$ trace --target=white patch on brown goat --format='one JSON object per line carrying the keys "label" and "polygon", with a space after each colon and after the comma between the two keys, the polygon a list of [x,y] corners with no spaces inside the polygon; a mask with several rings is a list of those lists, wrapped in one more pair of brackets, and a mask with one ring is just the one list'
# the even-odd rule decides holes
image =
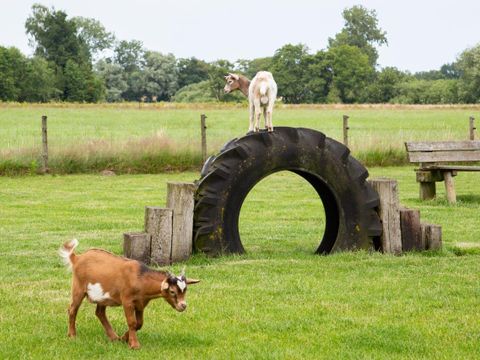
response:
{"label": "white patch on brown goat", "polygon": [[87,288],[87,293],[89,297],[92,302],[100,302],[104,300],[110,299],[110,295],[109,292],[104,293],[101,284],[99,283],[94,284],[88,283]]}
{"label": "white patch on brown goat", "polygon": [[184,280],[181,278],[177,278],[177,285],[183,294],[185,287],[186,289],[186,284],[185,280]]}

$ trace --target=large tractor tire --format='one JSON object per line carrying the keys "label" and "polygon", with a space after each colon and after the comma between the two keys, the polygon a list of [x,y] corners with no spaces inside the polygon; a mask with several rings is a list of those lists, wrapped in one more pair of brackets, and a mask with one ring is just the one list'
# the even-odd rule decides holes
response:
{"label": "large tractor tire", "polygon": [[276,127],[273,132],[252,133],[227,143],[217,156],[210,157],[204,164],[195,197],[194,228],[194,249],[213,256],[229,253],[243,253],[244,249],[241,242],[238,226],[240,210],[245,199],[249,192],[260,180],[273,173],[280,171],[291,171],[301,176],[314,187],[323,203],[326,221],[324,235],[315,253],[327,254],[333,251],[378,248],[378,239],[382,231],[380,221],[375,208],[379,205],[379,196],[367,182],[368,172],[364,166],[351,156],[347,147],[315,130],[303,128]]}

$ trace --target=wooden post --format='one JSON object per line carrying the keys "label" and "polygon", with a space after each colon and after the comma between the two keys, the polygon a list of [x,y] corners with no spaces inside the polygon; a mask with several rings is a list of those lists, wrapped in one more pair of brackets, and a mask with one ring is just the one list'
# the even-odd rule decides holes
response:
{"label": "wooden post", "polygon": [[343,142],[346,147],[348,147],[348,132],[349,128],[348,123],[349,116],[345,115],[343,115]]}
{"label": "wooden post", "polygon": [[207,156],[207,148],[206,131],[207,127],[206,126],[206,118],[207,118],[205,114],[201,114],[201,142],[202,150],[201,148],[202,154],[202,164],[204,164],[206,160]]}
{"label": "wooden post", "polygon": [[47,116],[44,115],[41,117],[42,121],[42,149],[43,147],[42,154],[42,161],[43,159],[42,167],[42,171],[43,173],[47,173],[49,172],[48,165],[48,147],[47,126]]}
{"label": "wooden post", "polygon": [[475,140],[475,132],[476,128],[474,124],[475,118],[472,116],[470,116],[469,121],[469,128],[470,140]]}
{"label": "wooden post", "polygon": [[422,223],[421,226],[423,242],[424,242],[426,250],[440,250],[442,247],[442,231],[441,226],[438,225]]}
{"label": "wooden post", "polygon": [[146,233],[125,233],[124,238],[123,249],[125,257],[143,262],[148,265],[150,261],[150,235]]}
{"label": "wooden post", "polygon": [[167,182],[167,208],[173,209],[172,238],[171,262],[182,261],[188,259],[192,252],[193,236],[193,221],[194,199],[195,185],[192,183],[181,183]]}
{"label": "wooden post", "polygon": [[420,200],[429,200],[435,198],[436,194],[436,182],[443,181],[444,179],[442,173],[439,171],[420,170],[416,170],[416,180],[420,185],[419,192],[419,196]]}
{"label": "wooden post", "polygon": [[420,251],[425,249],[425,246],[423,242],[421,229],[420,216],[420,211],[418,210],[402,208],[400,210],[401,238],[402,240],[402,251],[409,251],[416,250]]}
{"label": "wooden post", "polygon": [[456,194],[455,190],[453,177],[452,172],[448,171],[443,172],[445,187],[446,191],[446,195],[448,202],[452,204],[456,203]]}
{"label": "wooden post", "polygon": [[396,180],[388,179],[374,179],[369,181],[372,186],[377,192],[380,198],[379,215],[382,223],[383,231],[381,238],[381,246],[384,253],[400,254],[402,250],[401,234],[399,208],[398,189],[398,185]]}
{"label": "wooden post", "polygon": [[151,264],[163,266],[171,264],[172,236],[172,227],[173,213],[172,209],[168,209],[156,207],[146,207],[145,208],[145,232],[149,234],[151,238],[150,249]]}

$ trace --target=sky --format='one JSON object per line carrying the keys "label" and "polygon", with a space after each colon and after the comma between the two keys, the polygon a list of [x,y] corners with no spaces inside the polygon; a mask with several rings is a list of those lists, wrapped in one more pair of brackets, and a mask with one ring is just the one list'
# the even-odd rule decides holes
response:
{"label": "sky", "polygon": [[340,31],[344,23],[341,13],[346,8],[355,5],[362,5],[371,10],[376,10],[379,25],[387,34],[388,46],[378,47],[379,57],[378,62],[381,67],[392,66],[413,72],[439,69],[443,64],[453,62],[464,49],[480,44],[479,0],[404,0],[400,1],[374,0],[355,1],[341,0],[335,1],[309,0],[160,0],[114,0],[39,0],[35,1],[21,0],[0,0],[0,46],[16,46],[29,56],[34,51],[29,45],[24,25],[34,3],[38,2],[46,6],[65,11],[70,17],[79,16],[94,18],[98,20],[120,40],[141,40],[146,49],[173,54],[177,57],[195,57],[208,61],[220,59],[236,60],[272,56],[276,50],[288,43],[307,45],[312,53],[327,47],[328,39]]}

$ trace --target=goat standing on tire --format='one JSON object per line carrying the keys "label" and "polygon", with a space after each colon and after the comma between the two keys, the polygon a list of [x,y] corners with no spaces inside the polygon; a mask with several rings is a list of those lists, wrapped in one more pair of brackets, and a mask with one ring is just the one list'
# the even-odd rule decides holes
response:
{"label": "goat standing on tire", "polygon": [[225,76],[226,84],[224,88],[225,93],[229,93],[235,90],[239,90],[246,96],[248,96],[249,102],[250,119],[249,131],[259,132],[260,120],[262,112],[264,117],[266,129],[271,132],[273,129],[272,116],[274,103],[276,99],[277,91],[277,85],[271,73],[266,71],[259,71],[251,81],[242,75],[232,74],[231,73]]}

